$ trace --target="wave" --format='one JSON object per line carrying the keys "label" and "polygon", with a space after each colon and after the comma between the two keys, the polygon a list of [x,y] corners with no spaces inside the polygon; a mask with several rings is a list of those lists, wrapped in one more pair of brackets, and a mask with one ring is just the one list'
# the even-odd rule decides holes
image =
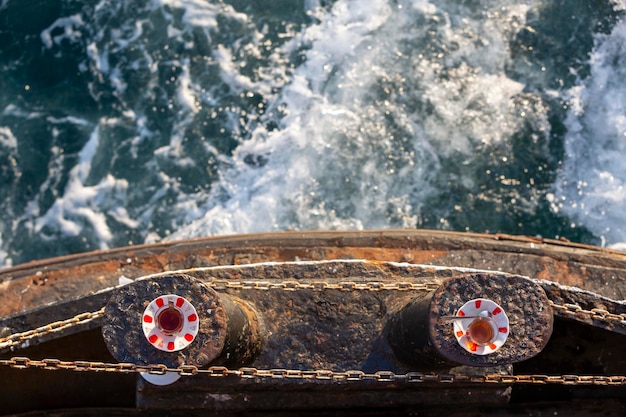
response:
{"label": "wave", "polygon": [[[39,257],[146,242],[222,234],[293,229],[429,228],[530,234],[612,245],[623,241],[622,184],[626,176],[619,163],[624,127],[623,4],[608,1],[574,4],[540,0],[519,2],[496,0],[486,2],[405,0],[303,1],[292,7],[255,2],[182,0],[127,1],[87,3],[71,0],[58,0],[31,14],[18,2],[4,1],[0,7],[4,30],[16,42],[1,49],[0,60],[8,75],[0,83],[0,161],[3,167],[0,188],[0,261],[7,265]],[[11,13],[31,20],[26,30],[6,19]]]}
{"label": "wave", "polygon": [[563,211],[572,221],[571,226],[584,225],[602,240],[602,244],[622,248],[626,248],[626,167],[623,162],[626,151],[626,22],[622,19],[609,34],[600,34],[596,36],[594,48],[589,61],[591,74],[565,93],[569,100],[570,106],[565,123],[568,129],[565,139],[565,156],[554,191],[550,196],[553,211]]}

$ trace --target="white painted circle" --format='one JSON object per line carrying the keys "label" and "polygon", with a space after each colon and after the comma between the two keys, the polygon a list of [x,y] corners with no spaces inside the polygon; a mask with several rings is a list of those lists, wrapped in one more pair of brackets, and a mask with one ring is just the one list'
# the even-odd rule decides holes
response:
{"label": "white painted circle", "polygon": [[[454,333],[459,345],[472,354],[479,355],[487,355],[495,352],[503,346],[506,341],[509,334],[509,320],[504,310],[496,303],[491,300],[483,298],[478,298],[466,302],[455,314],[461,318],[454,320]],[[495,337],[489,344],[482,345],[472,341],[468,330],[470,325],[475,319],[462,319],[463,316],[479,316],[489,318]]]}
{"label": "white painted circle", "polygon": [[167,372],[161,375],[155,374],[151,374],[147,372],[140,372],[140,375],[148,382],[154,385],[164,386],[165,385],[169,385],[177,381],[181,376],[178,372]]}
{"label": "white painted circle", "polygon": [[[157,349],[168,352],[174,352],[184,349],[192,343],[199,331],[199,318],[193,305],[184,298],[174,294],[167,294],[154,299],[145,310],[141,320],[144,334],[149,343]],[[162,313],[171,308],[182,318],[182,324],[175,331],[169,332],[162,329],[157,325],[157,321]]]}

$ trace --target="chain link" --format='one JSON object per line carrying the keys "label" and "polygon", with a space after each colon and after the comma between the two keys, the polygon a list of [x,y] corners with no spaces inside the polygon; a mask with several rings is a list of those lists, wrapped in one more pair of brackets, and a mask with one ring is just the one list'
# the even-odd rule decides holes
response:
{"label": "chain link", "polygon": [[550,300],[551,307],[561,316],[576,319],[580,319],[589,318],[593,320],[603,322],[614,325],[617,324],[626,327],[626,313],[619,314],[611,313],[605,309],[595,308],[587,310],[576,304],[567,303],[561,304],[557,304]]}
{"label": "chain link", "polygon": [[335,283],[323,282],[317,282],[305,283],[297,281],[284,281],[280,282],[258,281],[242,281],[214,280],[205,283],[209,286],[216,290],[233,289],[275,290],[283,290],[288,291],[305,290],[322,291],[329,290],[352,291],[375,291],[373,292],[388,290],[429,292],[435,290],[440,286],[440,282],[413,283],[415,282],[380,282],[380,281],[360,283],[349,281]]}
{"label": "chain link", "polygon": [[99,310],[92,312],[87,312],[79,314],[69,319],[58,321],[30,330],[24,332],[14,333],[5,337],[0,338],[0,349],[9,348],[23,343],[28,340],[64,330],[78,325],[85,324],[102,317],[104,314],[104,307]]}
{"label": "chain link", "polygon": [[380,371],[372,373],[367,373],[360,370],[339,371],[323,370],[261,369],[247,367],[236,369],[231,369],[220,366],[215,366],[203,369],[193,365],[181,365],[172,369],[163,364],[143,365],[138,365],[130,363],[109,363],[90,361],[63,361],[56,359],[33,360],[25,357],[14,357],[10,359],[0,359],[0,365],[18,369],[34,368],[48,370],[60,370],[129,373],[148,373],[154,375],[163,375],[168,372],[177,373],[182,376],[205,375],[218,378],[229,377],[237,377],[243,379],[279,379],[331,381],[374,381],[384,383],[398,382],[415,383],[484,383],[505,385],[520,384],[531,384],[538,385],[551,384],[574,385],[625,386],[626,382],[626,376],[611,376],[547,375],[538,374],[526,375],[511,375],[491,374],[478,376],[441,373],[408,372],[400,375],[390,371]]}

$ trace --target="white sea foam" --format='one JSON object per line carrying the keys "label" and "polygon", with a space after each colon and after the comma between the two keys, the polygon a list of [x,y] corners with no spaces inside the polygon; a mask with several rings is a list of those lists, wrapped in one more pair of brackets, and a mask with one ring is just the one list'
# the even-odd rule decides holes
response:
{"label": "white sea foam", "polygon": [[[287,229],[356,229],[378,227],[417,227],[421,203],[435,191],[432,184],[439,169],[439,156],[459,152],[469,155],[476,151],[475,143],[494,144],[503,142],[519,128],[522,119],[516,116],[513,98],[523,92],[523,85],[507,78],[503,70],[507,55],[507,32],[489,20],[475,21],[469,26],[448,21],[446,7],[422,1],[403,2],[396,8],[385,1],[337,1],[329,12],[316,12],[320,23],[308,27],[284,47],[288,49],[310,44],[304,64],[297,68],[270,108],[282,108],[286,115],[280,121],[280,129],[269,133],[261,126],[235,150],[231,163],[220,174],[219,188],[203,207],[189,212],[183,223],[192,222],[172,235],[170,239],[206,235]],[[388,97],[374,97],[380,81],[412,89],[406,95],[423,95],[433,112],[420,112],[406,106],[402,92],[387,91]],[[434,30],[441,41],[441,56],[426,56],[430,51],[418,44],[429,37],[428,30]],[[529,6],[513,5],[502,9],[502,26],[506,26],[511,16],[522,22]],[[237,69],[233,64],[221,66],[230,85],[236,85]],[[263,167],[251,166],[244,160],[251,155],[265,155],[268,161]],[[416,41],[415,49],[424,51],[424,56],[412,57],[402,45]],[[454,42],[458,49],[450,54],[444,49]],[[225,193],[229,196],[225,202],[216,202]],[[426,21],[419,28],[415,24],[417,18]],[[223,58],[223,62],[232,63],[232,58]]]}
{"label": "white sea foam", "polygon": [[[112,238],[111,230],[107,222],[107,216],[132,227],[137,227],[137,222],[129,217],[125,207],[128,184],[126,180],[114,178],[111,174],[107,175],[96,184],[92,185],[88,184],[90,172],[94,158],[100,149],[100,126],[96,126],[87,142],[79,153],[78,163],[72,168],[62,196],[59,196],[45,213],[39,213],[39,203],[34,199],[29,206],[28,215],[37,218],[32,229],[41,239],[52,238],[57,234],[69,236],[78,236],[86,226],[90,227],[99,242],[100,249],[107,249]],[[48,178],[55,178],[58,174],[51,172]],[[102,124],[106,125],[107,120],[101,120]]]}
{"label": "white sea foam", "polygon": [[[69,44],[86,48],[78,69],[90,80],[88,91],[108,116],[66,116],[9,104],[1,115],[26,121],[43,118],[53,138],[47,178],[15,224],[25,224],[37,239],[54,241],[58,236],[93,236],[101,249],[130,241],[155,242],[171,232],[169,239],[209,235],[290,229],[352,229],[420,226],[426,210],[439,210],[441,228],[449,228],[445,210],[427,202],[465,189],[478,199],[491,200],[533,213],[541,190],[530,196],[490,194],[478,183],[477,166],[485,173],[483,158],[496,149],[506,158],[511,150],[511,139],[523,129],[531,130],[534,143],[550,143],[549,113],[542,97],[559,97],[559,92],[537,92],[510,76],[511,48],[528,15],[536,15],[543,0],[473,2],[410,0],[338,0],[322,7],[314,0],[307,1],[311,23],[277,25],[281,33],[255,21],[256,6],[238,12],[233,6],[200,0],[154,0],[141,7],[127,7],[131,2],[102,0],[95,8],[96,17],[78,14],[57,19],[40,34],[42,45],[60,56]],[[591,63],[592,75],[566,94],[571,101],[565,159],[559,182],[549,196],[554,208],[612,243],[625,241],[621,210],[626,195],[623,165],[625,121],[624,25],[620,22],[611,35],[598,37]],[[78,131],[90,137],[79,153],[66,154],[58,137]],[[13,149],[21,137],[0,126],[0,144]],[[512,184],[518,180],[497,175],[498,184]],[[5,246],[11,233],[3,233]]]}
{"label": "white sea foam", "polygon": [[0,232],[0,267],[9,267],[12,265],[12,261],[5,250],[1,248],[3,248],[2,234]]}
{"label": "white sea foam", "polygon": [[[0,156],[3,156],[3,163],[9,166],[1,167],[5,174],[12,171],[13,176],[19,176],[17,157],[18,145],[17,140],[11,130],[7,127],[0,126]],[[0,225],[0,267],[7,266],[11,266],[13,262],[10,256],[4,248],[3,235],[4,227],[8,227],[8,225]]]}
{"label": "white sea foam", "polygon": [[[156,0],[152,3],[159,6],[166,5],[180,9],[185,11],[184,19],[189,25],[201,27],[207,30],[215,29],[217,26],[217,22],[216,18],[222,8],[227,8],[228,6],[221,4],[216,4],[201,0]],[[240,16],[245,19],[245,15]]]}
{"label": "white sea foam", "polygon": [[[75,42],[82,36],[81,32],[76,29],[84,24],[82,17],[79,13],[74,15],[60,18],[56,20],[47,28],[41,32],[40,37],[42,42],[46,48],[52,48],[54,44],[59,45],[64,40],[71,42]],[[53,36],[53,32],[58,28],[62,32]]]}
{"label": "white sea foam", "polygon": [[0,126],[0,145],[5,148],[11,151],[17,151],[17,140],[9,128]]}
{"label": "white sea foam", "polygon": [[20,118],[30,119],[34,119],[42,116],[44,113],[36,112],[30,112],[23,109],[13,104],[10,104],[5,107],[2,114],[6,116],[12,116]]}
{"label": "white sea foam", "polygon": [[626,21],[620,21],[609,35],[597,35],[595,47],[590,59],[591,74],[566,93],[571,105],[566,121],[568,131],[565,141],[565,156],[551,203],[553,210],[565,213],[572,219],[572,225],[582,225],[601,238],[604,244],[625,247],[626,237],[626,165],[624,161],[626,153]]}

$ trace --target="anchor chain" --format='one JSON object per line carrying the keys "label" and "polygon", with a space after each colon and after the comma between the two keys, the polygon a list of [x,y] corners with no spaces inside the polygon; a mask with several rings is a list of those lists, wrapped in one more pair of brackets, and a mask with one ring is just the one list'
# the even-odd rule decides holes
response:
{"label": "anchor chain", "polygon": [[23,332],[14,333],[0,339],[0,349],[16,346],[20,345],[26,341],[46,335],[62,331],[63,330],[93,321],[102,317],[104,313],[104,307],[96,311],[81,313],[69,319],[58,321],[30,330]]}
{"label": "anchor chain", "polygon": [[33,360],[25,357],[14,357],[10,359],[0,359],[0,365],[18,369],[34,368],[48,370],[61,370],[103,372],[130,373],[144,372],[155,375],[163,375],[170,372],[177,373],[182,376],[205,375],[212,377],[237,377],[243,379],[274,379],[333,381],[361,381],[423,383],[485,383],[506,385],[519,384],[550,384],[573,385],[620,386],[626,385],[626,376],[568,375],[545,375],[541,374],[513,375],[490,374],[486,375],[471,375],[440,373],[409,372],[402,374],[398,374],[388,371],[380,371],[372,373],[368,373],[358,370],[341,371],[319,370],[272,369],[263,370],[251,367],[244,367],[237,369],[231,369],[220,366],[214,366],[204,369],[199,368],[193,365],[182,365],[174,368],[170,368],[162,364],[140,365],[129,363],[109,363],[93,361],[63,361],[56,359]]}
{"label": "anchor chain", "polygon": [[566,303],[561,305],[550,301],[551,306],[560,316],[574,319],[586,317],[596,321],[604,322],[608,324],[619,324],[622,326],[626,327],[626,313],[619,314],[611,313],[605,309],[595,308],[588,310],[583,309],[582,307],[576,304]]}

